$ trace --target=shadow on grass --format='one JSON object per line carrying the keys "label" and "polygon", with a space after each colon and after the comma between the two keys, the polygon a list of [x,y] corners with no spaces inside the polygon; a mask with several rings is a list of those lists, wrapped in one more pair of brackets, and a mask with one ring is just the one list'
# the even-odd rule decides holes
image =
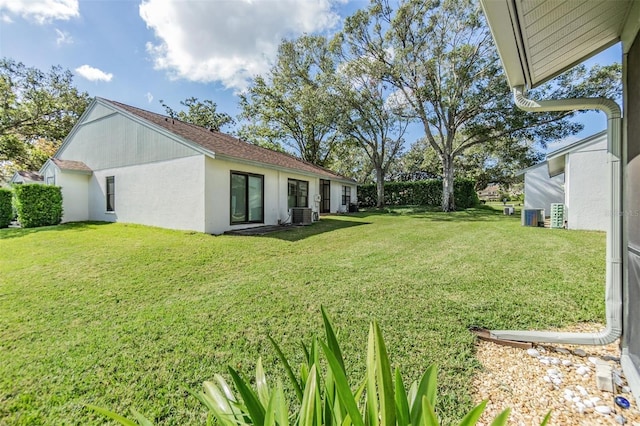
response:
{"label": "shadow on grass", "polygon": [[72,222],[58,225],[30,228],[8,228],[0,229],[0,240],[14,238],[18,238],[25,237],[32,234],[39,233],[65,231],[73,230],[76,231],[86,231],[92,229],[96,226],[107,225],[112,223],[110,222]]}
{"label": "shadow on grass", "polygon": [[360,217],[365,217],[375,215],[394,215],[399,216],[403,215],[412,217],[428,219],[437,222],[471,222],[482,221],[486,222],[512,219],[519,220],[519,212],[508,219],[504,217],[502,210],[498,210],[489,206],[480,206],[473,208],[465,209],[453,212],[442,212],[438,207],[420,206],[390,206],[380,209],[374,208],[362,211],[354,215]]}
{"label": "shadow on grass", "polygon": [[297,226],[288,228],[287,230],[274,232],[269,234],[259,235],[259,237],[268,238],[276,238],[281,240],[295,242],[306,238],[325,233],[347,228],[364,225],[369,225],[370,222],[357,221],[331,218],[324,216],[319,221],[307,226]]}

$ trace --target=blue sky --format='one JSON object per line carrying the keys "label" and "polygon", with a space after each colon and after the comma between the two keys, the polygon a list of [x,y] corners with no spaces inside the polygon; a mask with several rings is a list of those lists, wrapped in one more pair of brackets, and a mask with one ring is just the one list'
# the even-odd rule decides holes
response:
{"label": "blue sky", "polygon": [[[0,56],[14,59],[28,66],[46,70],[58,64],[74,73],[74,85],[93,96],[99,96],[157,112],[163,112],[159,99],[179,110],[181,100],[194,96],[202,100],[210,99],[218,104],[218,110],[234,116],[238,113],[238,92],[247,86],[251,76],[267,71],[281,39],[307,33],[330,34],[340,28],[342,19],[357,9],[368,5],[366,0],[90,0],[0,0]],[[578,116],[586,129],[565,144],[605,129],[606,124],[603,113],[589,113]],[[605,64],[620,60],[620,46],[614,46],[588,62]],[[411,143],[422,135],[415,129],[406,141]],[[550,149],[556,149],[561,144],[551,144]]]}

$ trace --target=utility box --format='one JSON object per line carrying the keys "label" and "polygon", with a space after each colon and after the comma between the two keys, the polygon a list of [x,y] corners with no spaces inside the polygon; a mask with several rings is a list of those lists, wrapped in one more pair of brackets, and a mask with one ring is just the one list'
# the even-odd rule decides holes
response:
{"label": "utility box", "polygon": [[564,204],[558,203],[552,203],[551,206],[551,213],[550,220],[551,218],[550,227],[553,229],[559,229],[564,228],[565,207]]}
{"label": "utility box", "polygon": [[545,216],[544,209],[523,209],[521,213],[521,222],[522,226],[539,227],[544,227]]}
{"label": "utility box", "polygon": [[312,223],[312,208],[291,208],[291,224],[297,224],[308,225]]}

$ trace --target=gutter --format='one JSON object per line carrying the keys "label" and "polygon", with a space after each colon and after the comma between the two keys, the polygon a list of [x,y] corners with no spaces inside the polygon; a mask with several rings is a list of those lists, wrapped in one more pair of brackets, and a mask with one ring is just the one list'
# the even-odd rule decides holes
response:
{"label": "gutter", "polygon": [[512,88],[516,105],[524,111],[533,112],[584,110],[599,110],[607,114],[608,166],[608,175],[610,218],[606,235],[606,267],[605,300],[606,327],[602,331],[594,333],[576,333],[539,331],[493,330],[489,332],[492,338],[529,342],[587,345],[605,345],[613,342],[621,336],[622,332],[622,208],[621,194],[622,172],[621,162],[622,146],[621,125],[622,121],[620,108],[616,102],[605,98],[585,98],[539,101],[528,99],[524,96],[524,88],[520,86]]}

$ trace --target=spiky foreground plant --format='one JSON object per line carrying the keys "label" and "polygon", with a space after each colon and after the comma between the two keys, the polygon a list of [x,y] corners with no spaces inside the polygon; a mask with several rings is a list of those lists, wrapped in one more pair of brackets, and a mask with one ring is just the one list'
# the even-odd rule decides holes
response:
{"label": "spiky foreground plant", "polygon": [[[213,381],[204,381],[202,391],[196,392],[190,391],[208,410],[207,424],[230,426],[256,425],[263,426],[409,426],[439,426],[440,422],[435,411],[437,392],[437,371],[435,366],[429,366],[419,381],[413,382],[406,390],[399,368],[392,374],[390,363],[380,327],[374,320],[369,328],[366,368],[366,375],[354,392],[350,386],[340,346],[326,313],[322,308],[326,342],[314,338],[309,346],[303,345],[306,363],[301,364],[298,376],[277,343],[269,337],[293,387],[298,403],[294,409],[289,406],[280,381],[272,388],[268,384],[261,360],[257,362],[254,388],[230,366],[228,370],[236,390],[235,394],[222,375],[215,375]],[[131,420],[105,409],[89,405],[88,407],[126,426],[150,426],[152,422],[133,409],[135,420]],[[460,422],[460,426],[475,425],[486,407],[486,399],[472,409]],[[510,410],[506,409],[493,420],[492,426],[506,425]],[[320,354],[324,355],[326,367],[323,377],[320,368]],[[546,425],[551,417],[549,412],[540,426]]]}

